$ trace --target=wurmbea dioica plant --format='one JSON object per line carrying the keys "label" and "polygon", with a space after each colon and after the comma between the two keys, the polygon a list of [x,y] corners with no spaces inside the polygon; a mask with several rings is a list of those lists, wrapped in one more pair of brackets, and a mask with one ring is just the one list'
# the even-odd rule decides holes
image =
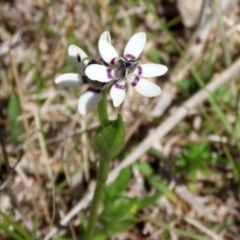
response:
{"label": "wurmbea dioica plant", "polygon": [[129,82],[139,94],[148,97],[156,97],[162,92],[159,86],[144,78],[160,76],[167,72],[167,67],[163,65],[150,63],[148,64],[141,64],[139,59],[138,59],[146,43],[146,34],[142,32],[134,34],[128,42],[125,48],[123,57],[119,57],[118,53],[111,44],[111,38],[109,32],[105,31],[100,37],[98,44],[100,54],[102,58],[96,61],[88,57],[83,50],[74,45],[69,45],[68,52],[75,66],[81,71],[81,74],[71,73],[67,73],[59,76],[54,80],[58,85],[70,87],[80,87],[86,84],[90,86],[79,98],[78,107],[80,114],[85,115],[97,105],[100,124],[100,126],[92,140],[100,156],[99,167],[97,182],[91,206],[89,220],[84,240],[92,240],[97,218],[97,212],[107,177],[111,160],[120,152],[124,144],[125,136],[125,131],[122,119],[120,113],[116,120],[108,120],[106,94],[107,88],[111,87],[110,94],[113,101],[113,105],[117,107],[122,103],[125,97],[126,86],[126,82]]}

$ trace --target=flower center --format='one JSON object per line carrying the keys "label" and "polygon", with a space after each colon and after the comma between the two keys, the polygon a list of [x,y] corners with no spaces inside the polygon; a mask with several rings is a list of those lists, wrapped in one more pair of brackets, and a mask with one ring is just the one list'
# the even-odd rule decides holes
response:
{"label": "flower center", "polygon": [[129,75],[133,73],[136,68],[138,64],[138,61],[134,60],[129,60],[122,58],[118,58],[120,59],[115,59],[114,63],[115,75],[118,79],[128,78]]}

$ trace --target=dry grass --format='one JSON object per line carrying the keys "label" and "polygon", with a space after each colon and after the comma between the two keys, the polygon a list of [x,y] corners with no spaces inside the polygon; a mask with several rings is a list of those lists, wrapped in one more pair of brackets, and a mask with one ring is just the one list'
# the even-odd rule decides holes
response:
{"label": "dry grass", "polygon": [[[94,188],[98,157],[91,144],[91,138],[99,124],[96,109],[86,116],[80,116],[77,110],[77,101],[83,89],[71,90],[55,86],[54,79],[57,75],[67,72],[77,72],[67,57],[67,48],[69,44],[75,44],[82,48],[91,56],[98,58],[97,42],[100,34],[105,30],[110,30],[113,40],[113,44],[120,52],[133,32],[145,31],[149,39],[141,58],[143,63],[156,59],[169,66],[169,74],[155,80],[162,88],[163,92],[161,96],[155,99],[142,98],[129,87],[124,104],[118,109],[114,109],[109,98],[109,108],[111,119],[115,118],[120,111],[125,123],[127,135],[126,147],[121,155],[112,162],[112,177],[120,165],[119,158],[123,162],[132,157],[131,168],[132,176],[124,196],[131,197],[145,197],[155,190],[148,180],[135,165],[135,160],[149,163],[155,170],[154,174],[164,181],[174,198],[169,197],[165,192],[154,204],[138,213],[139,224],[127,231],[115,235],[110,239],[194,239],[179,232],[175,228],[188,232],[198,233],[206,239],[240,239],[239,223],[240,219],[239,192],[239,84],[238,69],[234,72],[231,68],[238,59],[240,51],[240,23],[238,1],[222,1],[223,5],[222,16],[218,17],[213,9],[217,9],[219,2],[201,9],[188,1],[162,1],[153,5],[142,1],[81,1],[14,0],[0,2],[0,136],[3,148],[0,157],[0,162],[8,160],[10,167],[0,164],[0,208],[15,220],[31,231],[36,215],[39,223],[37,234],[38,239],[44,239],[53,226],[58,226],[62,219],[65,226],[62,232],[71,239],[80,239],[78,234],[80,222],[79,209],[84,214],[88,212],[89,199],[83,197]],[[180,172],[177,167],[178,155],[187,143],[200,144],[203,140],[209,143],[211,155],[216,156],[216,162],[207,165],[208,174],[204,174],[199,171],[194,181],[188,179],[188,172]],[[11,138],[12,127],[8,119],[10,99],[14,94],[18,95],[22,113],[17,120],[24,127],[24,134],[18,136],[18,142]],[[203,104],[205,97],[194,104],[189,100],[197,91],[204,93],[203,87],[213,79],[217,82],[216,74],[227,71],[226,80],[217,85],[213,90],[219,91]],[[184,115],[162,135],[161,130],[155,131],[164,123],[167,127],[169,116],[177,116],[177,109],[183,108],[186,101],[192,104]],[[191,19],[185,12],[190,5],[199,17]],[[148,150],[151,148],[164,155],[167,161]],[[9,239],[4,231],[0,232],[1,239]],[[147,147],[140,149],[147,140]],[[225,32],[220,32],[222,26]],[[181,16],[177,10],[178,5]]]}

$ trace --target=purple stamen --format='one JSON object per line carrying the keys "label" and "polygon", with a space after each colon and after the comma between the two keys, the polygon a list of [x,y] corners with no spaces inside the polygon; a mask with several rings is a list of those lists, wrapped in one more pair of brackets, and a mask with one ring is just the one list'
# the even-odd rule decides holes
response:
{"label": "purple stamen", "polygon": [[115,59],[115,58],[113,58],[110,62],[113,66]]}
{"label": "purple stamen", "polygon": [[88,77],[85,75],[83,75],[82,78],[83,83],[86,84],[88,83]]}
{"label": "purple stamen", "polygon": [[137,66],[138,71],[138,75],[141,75],[142,73],[142,67],[141,66]]}
{"label": "purple stamen", "polygon": [[136,78],[132,81],[134,82],[131,82],[131,84],[134,88],[136,86],[140,79],[139,77],[134,77]]}
{"label": "purple stamen", "polygon": [[133,55],[129,54],[126,54],[125,57],[125,59],[130,60],[135,60],[136,59]]}
{"label": "purple stamen", "polygon": [[88,88],[87,92],[88,91],[96,93],[101,93],[101,89],[97,89],[93,88],[89,87],[91,88]]}
{"label": "purple stamen", "polygon": [[77,54],[77,60],[80,64],[81,61],[81,58],[79,54]]}
{"label": "purple stamen", "polygon": [[107,75],[109,79],[113,79],[113,76],[111,72],[113,71],[111,70],[113,69],[109,68],[107,70]]}
{"label": "purple stamen", "polygon": [[120,85],[122,84],[115,83],[115,87],[119,89],[123,90],[127,87],[124,85]]}

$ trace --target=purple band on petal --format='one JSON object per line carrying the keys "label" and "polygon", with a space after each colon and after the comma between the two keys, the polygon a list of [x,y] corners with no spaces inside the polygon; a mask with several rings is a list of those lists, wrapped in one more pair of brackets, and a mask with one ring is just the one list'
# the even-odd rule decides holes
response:
{"label": "purple band on petal", "polygon": [[113,58],[110,62],[113,66],[115,59],[115,58]]}
{"label": "purple band on petal", "polygon": [[132,81],[134,82],[131,82],[131,85],[135,87],[139,81],[141,79],[138,77],[134,77],[136,78]]}
{"label": "purple band on petal", "polygon": [[141,66],[137,66],[138,71],[138,75],[141,75],[143,71],[142,72],[142,67]]}
{"label": "purple band on petal", "polygon": [[124,85],[120,85],[122,84],[115,83],[114,86],[119,89],[123,90],[127,87]]}
{"label": "purple band on petal", "polygon": [[125,59],[130,60],[135,60],[136,59],[133,55],[129,54],[127,54],[123,57],[125,57]]}
{"label": "purple band on petal", "polygon": [[85,75],[83,75],[82,78],[83,83],[86,84],[88,83],[88,77]]}
{"label": "purple band on petal", "polygon": [[97,93],[101,93],[101,89],[89,88],[86,90],[92,92]]}
{"label": "purple band on petal", "polygon": [[111,70],[113,69],[109,68],[107,70],[107,75],[109,79],[113,79],[113,76],[111,72],[113,71]]}

